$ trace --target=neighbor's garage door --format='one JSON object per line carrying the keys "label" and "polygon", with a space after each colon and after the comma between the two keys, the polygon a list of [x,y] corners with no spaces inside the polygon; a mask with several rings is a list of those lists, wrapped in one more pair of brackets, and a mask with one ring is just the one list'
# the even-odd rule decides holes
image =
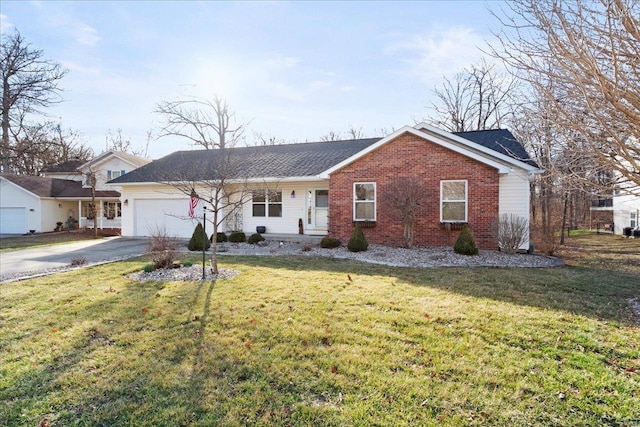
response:
{"label": "neighbor's garage door", "polygon": [[188,216],[189,199],[173,199],[161,200],[156,199],[152,200],[136,200],[134,207],[134,236],[149,236],[153,234],[160,228],[166,230],[167,234],[171,236],[190,238],[198,221]]}
{"label": "neighbor's garage door", "polygon": [[27,232],[26,227],[26,221],[25,208],[22,207],[12,208],[5,207],[0,209],[0,234],[24,234]]}

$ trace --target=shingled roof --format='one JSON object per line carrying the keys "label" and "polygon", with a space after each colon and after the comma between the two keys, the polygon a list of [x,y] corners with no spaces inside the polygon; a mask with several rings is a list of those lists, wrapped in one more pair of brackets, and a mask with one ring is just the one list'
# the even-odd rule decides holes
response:
{"label": "shingled roof", "polygon": [[454,132],[453,134],[481,145],[485,147],[514,158],[532,166],[538,167],[535,161],[532,160],[522,145],[508,129],[495,129],[493,130],[470,131],[464,132]]}
{"label": "shingled roof", "polygon": [[50,167],[43,170],[43,172],[48,173],[79,173],[78,168],[86,162],[78,159],[73,160],[69,160]]}
{"label": "shingled roof", "polygon": [[[55,198],[91,198],[91,188],[82,188],[82,183],[78,181],[36,176],[1,174],[0,176],[40,197]],[[116,198],[120,197],[119,191],[96,191],[96,197],[101,198]]]}
{"label": "shingled roof", "polygon": [[380,140],[380,138],[364,139],[249,147],[240,147],[229,149],[178,151],[137,169],[111,181],[116,184],[143,182],[158,182],[174,180],[204,180],[213,178],[216,171],[223,168],[216,168],[216,164],[224,165],[224,169],[229,171],[225,179],[246,179],[304,177],[313,177]]}
{"label": "shingled roof", "polygon": [[[314,177],[329,169],[381,140],[382,138],[363,139],[248,147],[240,147],[229,149],[178,151],[132,171],[111,181],[115,184],[174,181],[196,181],[212,179],[221,168],[216,168],[216,164],[225,164],[226,175],[225,179],[275,179]],[[536,167],[522,146],[508,130],[497,130],[453,133],[458,136]]]}

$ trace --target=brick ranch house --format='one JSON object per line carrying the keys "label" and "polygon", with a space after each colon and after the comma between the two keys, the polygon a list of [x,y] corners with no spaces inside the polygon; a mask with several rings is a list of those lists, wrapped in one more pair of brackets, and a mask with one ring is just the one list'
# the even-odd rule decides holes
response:
{"label": "brick ranch house", "polygon": [[403,224],[393,217],[381,198],[393,178],[409,177],[419,180],[427,191],[426,207],[416,222],[414,240],[415,246],[452,245],[464,223],[469,225],[480,248],[497,249],[491,229],[493,223],[502,214],[514,214],[529,220],[530,176],[541,171],[508,130],[496,130],[450,133],[425,124],[402,128],[383,138],[235,148],[223,150],[178,151],[109,182],[121,188],[122,214],[122,234],[126,236],[148,236],[160,226],[178,237],[190,237],[197,222],[202,220],[202,206],[198,207],[196,219],[188,216],[189,195],[174,185],[189,173],[189,179],[198,193],[211,191],[203,182],[215,175],[213,165],[225,157],[233,172],[226,177],[232,186],[246,186],[247,199],[220,227],[223,231],[240,230],[253,234],[257,227],[266,227],[266,234],[293,234],[328,235],[347,241],[355,223],[360,223],[368,242],[398,246],[403,245]]}

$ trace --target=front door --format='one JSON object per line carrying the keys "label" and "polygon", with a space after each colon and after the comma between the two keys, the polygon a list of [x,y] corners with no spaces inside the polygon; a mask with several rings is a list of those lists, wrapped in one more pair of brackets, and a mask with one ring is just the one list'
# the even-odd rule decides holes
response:
{"label": "front door", "polygon": [[328,189],[309,189],[307,192],[307,229],[314,230],[319,230],[326,231],[328,228],[328,207],[329,209]]}

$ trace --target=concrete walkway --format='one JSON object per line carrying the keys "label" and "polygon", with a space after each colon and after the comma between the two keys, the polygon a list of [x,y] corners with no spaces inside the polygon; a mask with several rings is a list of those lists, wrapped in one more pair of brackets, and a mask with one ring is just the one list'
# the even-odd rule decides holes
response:
{"label": "concrete walkway", "polygon": [[0,277],[22,273],[37,273],[41,271],[69,266],[74,259],[84,258],[87,263],[95,263],[117,258],[126,258],[138,256],[143,254],[147,246],[147,238],[130,238],[117,236],[96,240],[91,240],[5,252],[0,253]]}

